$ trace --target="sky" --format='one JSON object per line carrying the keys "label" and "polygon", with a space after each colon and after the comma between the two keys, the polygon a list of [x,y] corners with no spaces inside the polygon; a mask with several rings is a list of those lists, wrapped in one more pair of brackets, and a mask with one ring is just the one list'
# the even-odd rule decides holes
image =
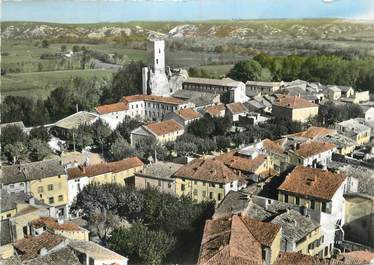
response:
{"label": "sky", "polygon": [[326,18],[369,19],[374,20],[374,0],[2,0],[1,21],[35,21],[69,23],[123,22],[128,21],[189,21],[219,19],[259,19],[282,18],[296,19],[301,18]]}

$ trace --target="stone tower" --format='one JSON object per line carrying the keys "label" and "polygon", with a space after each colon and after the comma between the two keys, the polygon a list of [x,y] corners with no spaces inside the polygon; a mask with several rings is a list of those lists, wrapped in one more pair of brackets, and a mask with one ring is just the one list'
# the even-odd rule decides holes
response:
{"label": "stone tower", "polygon": [[149,90],[152,95],[163,96],[170,96],[169,80],[166,73],[165,64],[165,44],[164,40],[154,40],[148,47],[148,54],[152,56],[152,66],[143,68],[142,75],[143,73],[143,93],[146,94]]}

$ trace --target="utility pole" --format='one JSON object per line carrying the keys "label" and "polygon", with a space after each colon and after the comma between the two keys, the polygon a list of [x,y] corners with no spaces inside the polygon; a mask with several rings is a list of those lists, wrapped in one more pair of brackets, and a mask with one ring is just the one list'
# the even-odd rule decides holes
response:
{"label": "utility pole", "polygon": [[76,112],[79,112],[78,104],[76,104]]}
{"label": "utility pole", "polygon": [[75,146],[75,137],[74,130],[72,134],[73,138],[73,151],[75,152],[76,151]]}

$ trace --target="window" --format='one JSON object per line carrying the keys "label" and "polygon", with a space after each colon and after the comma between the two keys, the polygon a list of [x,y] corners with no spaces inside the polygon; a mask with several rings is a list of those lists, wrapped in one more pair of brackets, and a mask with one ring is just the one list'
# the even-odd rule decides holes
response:
{"label": "window", "polygon": [[223,189],[221,188],[223,188],[223,184],[219,184],[219,188]]}
{"label": "window", "polygon": [[161,186],[161,180],[158,180],[158,186],[162,187]]}
{"label": "window", "polygon": [[7,218],[10,218],[11,216],[10,212],[9,214],[6,215]]}
{"label": "window", "polygon": [[221,201],[221,197],[222,197],[221,193],[218,193],[218,201]]}
{"label": "window", "polygon": [[169,181],[168,186],[169,190],[172,186],[172,185]]}
{"label": "window", "polygon": [[288,195],[286,193],[284,196],[284,202],[288,203]]}
{"label": "window", "polygon": [[213,199],[213,192],[209,192],[209,199]]}
{"label": "window", "polygon": [[203,191],[202,193],[202,197],[204,197],[205,199],[206,195],[206,191]]}
{"label": "window", "polygon": [[12,189],[14,189],[14,184],[11,184],[10,187]]}
{"label": "window", "polygon": [[194,184],[195,185],[197,185],[197,181],[195,179]]}
{"label": "window", "polygon": [[24,183],[20,183],[20,187],[24,187]]}
{"label": "window", "polygon": [[325,212],[326,212],[326,202],[322,202],[322,211]]}
{"label": "window", "polygon": [[59,202],[63,201],[63,195],[59,195],[58,197],[58,201],[61,201]]}
{"label": "window", "polygon": [[183,184],[181,184],[181,191],[185,191],[185,185]]}
{"label": "window", "polygon": [[48,191],[52,191],[54,189],[53,184],[49,184],[48,187]]}
{"label": "window", "polygon": [[315,201],[313,200],[311,200],[311,209],[315,209]]}
{"label": "window", "polygon": [[296,205],[299,205],[300,203],[300,198],[299,197],[295,197],[295,201]]}
{"label": "window", "polygon": [[48,200],[49,204],[53,204],[54,202],[54,197],[49,197]]}
{"label": "window", "polygon": [[43,191],[43,186],[39,186],[37,190],[38,190],[38,193],[42,193]]}
{"label": "window", "polygon": [[193,194],[195,196],[199,195],[198,194],[198,193],[197,189],[194,189]]}

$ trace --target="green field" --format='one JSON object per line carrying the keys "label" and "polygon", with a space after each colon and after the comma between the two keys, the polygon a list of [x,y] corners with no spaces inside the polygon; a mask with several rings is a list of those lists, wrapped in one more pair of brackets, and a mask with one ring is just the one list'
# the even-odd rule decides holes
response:
{"label": "green field", "polygon": [[210,65],[197,67],[200,69],[203,69],[210,73],[214,76],[224,76],[228,74],[228,73],[234,65],[232,64],[226,64],[222,65]]}
{"label": "green field", "polygon": [[39,72],[22,73],[12,74],[7,74],[6,76],[2,76],[1,81],[1,92],[2,96],[12,95],[17,96],[25,96],[29,97],[31,96],[39,98],[44,98],[48,97],[49,93],[57,87],[62,85],[66,82],[70,80],[75,77],[89,78],[98,77],[106,77],[110,78],[112,76],[112,72],[108,70],[94,69],[87,70],[73,70],[61,71]]}

